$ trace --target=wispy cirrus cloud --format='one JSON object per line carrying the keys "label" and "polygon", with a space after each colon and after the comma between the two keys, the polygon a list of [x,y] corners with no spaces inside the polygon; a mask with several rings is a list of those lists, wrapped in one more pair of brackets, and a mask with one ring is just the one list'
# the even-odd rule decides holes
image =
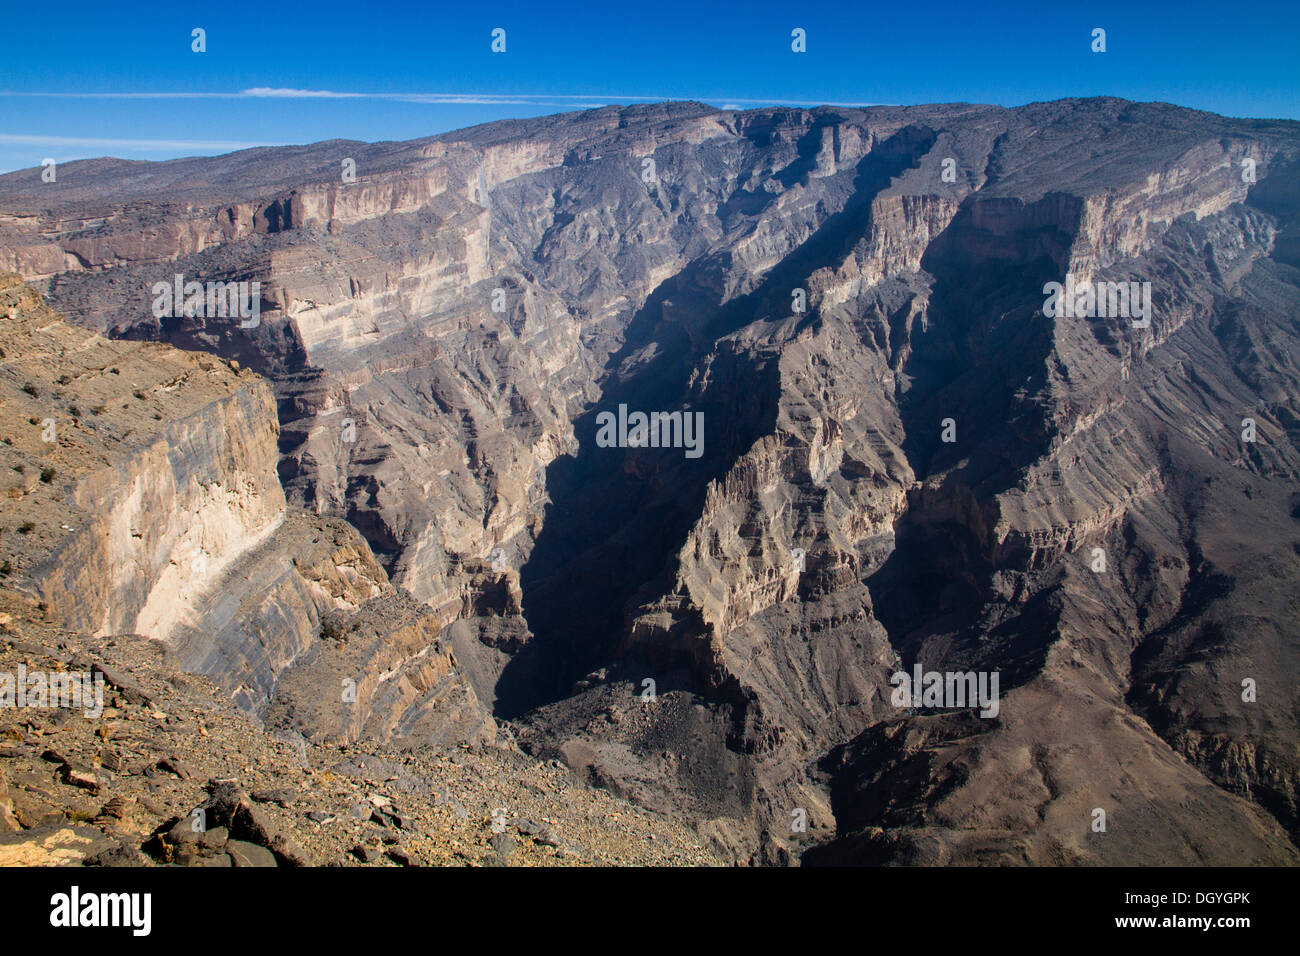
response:
{"label": "wispy cirrus cloud", "polygon": [[807,106],[822,105],[848,107],[864,107],[878,104],[863,102],[819,102],[808,100],[773,99],[699,95],[673,96],[635,94],[555,94],[463,92],[380,92],[317,90],[295,88],[255,87],[238,91],[220,92],[168,92],[134,91],[112,92],[60,92],[0,91],[0,97],[37,97],[83,99],[364,99],[444,105],[521,105],[589,108],[622,103],[693,100],[725,104],[724,108],[736,108],[770,106]]}
{"label": "wispy cirrus cloud", "polygon": [[185,92],[139,91],[96,92],[76,91],[0,91],[0,97],[60,98],[75,99],[220,99],[238,98],[244,94],[236,92]]}
{"label": "wispy cirrus cloud", "polygon": [[[366,92],[257,87],[240,91],[240,97],[284,99],[369,99],[399,102],[447,105],[515,105],[577,107],[600,106],[619,101],[620,98],[571,95],[567,94],[519,94],[400,92],[372,93]],[[655,99],[650,97],[623,98],[623,100],[650,100]]]}
{"label": "wispy cirrus cloud", "polygon": [[364,98],[370,94],[355,92],[343,92],[327,90],[312,90],[292,88],[256,87],[243,90],[233,95],[243,97],[288,98]]}
{"label": "wispy cirrus cloud", "polygon": [[247,142],[239,141],[105,138],[16,134],[0,134],[0,144],[70,148],[103,148],[145,152],[164,150],[212,150],[229,151],[268,146],[281,145],[277,143]]}
{"label": "wispy cirrus cloud", "polygon": [[677,101],[688,100],[726,104],[724,108],[738,108],[745,106],[803,106],[820,105],[858,107],[877,105],[873,103],[820,102],[805,100],[739,98],[720,96],[677,96],[630,94],[521,94],[400,92],[382,93],[344,92],[324,90],[306,90],[279,88],[252,88],[242,91],[239,95],[263,97],[302,98],[367,98],[437,104],[557,105],[594,107],[620,103]]}

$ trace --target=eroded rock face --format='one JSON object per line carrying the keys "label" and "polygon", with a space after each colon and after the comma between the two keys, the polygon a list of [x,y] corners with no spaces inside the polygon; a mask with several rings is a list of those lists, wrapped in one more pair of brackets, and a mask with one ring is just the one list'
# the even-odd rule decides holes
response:
{"label": "eroded rock face", "polygon": [[17,564],[8,580],[39,599],[52,619],[96,634],[138,632],[166,640],[193,609],[216,575],[273,532],[284,516],[285,500],[275,473],[278,426],[271,390],[255,375],[233,371],[226,363],[151,343],[113,341],[64,323],[14,276],[5,276],[0,287],[5,307],[5,391],[8,473],[18,479],[6,502],[6,514],[34,526],[11,539]]}
{"label": "eroded rock face", "polygon": [[[359,533],[344,521],[288,509],[276,471],[278,426],[272,392],[263,378],[207,356],[152,343],[111,340],[65,323],[14,275],[0,276],[0,308],[4,308],[3,454],[8,478],[0,510],[5,522],[4,588],[24,595],[39,617],[96,636],[130,633],[150,637],[167,647],[173,667],[210,676],[250,715],[264,715],[281,682],[302,668],[329,670],[331,686],[311,685],[314,696],[284,727],[313,738],[357,739],[336,729],[339,724],[364,728],[366,739],[388,743],[474,743],[495,740],[496,724],[436,640],[442,625],[425,606],[412,613]],[[321,637],[323,620],[354,630],[360,608],[394,626],[374,632],[374,645],[363,655],[343,655]],[[379,702],[371,692],[345,700],[344,681],[367,690],[386,682],[390,693]]]}
{"label": "eroded rock face", "polygon": [[[1109,99],[999,108],[973,106],[720,112],[697,104],[668,104],[497,124],[407,144],[331,143],[161,164],[71,163],[48,192],[32,172],[0,176],[0,250],[79,324],[125,338],[157,338],[239,360],[273,381],[280,421],[280,472],[291,505],[348,519],[401,589],[430,607],[420,641],[446,625],[437,645],[536,752],[567,761],[600,784],[700,824],[734,859],[817,862],[1296,862],[1295,613],[1300,370],[1296,368],[1298,127]],[[1001,710],[988,720],[893,705],[890,675],[915,667],[1000,674]],[[152,318],[148,290],[173,276],[261,282],[262,324],[250,330],[227,318]],[[704,414],[703,450],[597,444],[601,413],[618,409]],[[1045,283],[1150,282],[1149,325],[1126,316],[1044,315]],[[436,668],[386,699],[388,727],[437,679]],[[349,653],[389,661],[365,635]],[[356,158],[357,182],[338,181],[342,158]],[[327,732],[369,734],[365,719]]]}

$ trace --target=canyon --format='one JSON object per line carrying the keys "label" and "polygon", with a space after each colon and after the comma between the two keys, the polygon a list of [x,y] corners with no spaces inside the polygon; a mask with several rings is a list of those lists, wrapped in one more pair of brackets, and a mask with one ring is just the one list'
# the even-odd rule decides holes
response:
{"label": "canyon", "polygon": [[[496,123],[404,143],[327,142],[149,164],[108,159],[63,164],[56,184],[29,170],[0,176],[0,270],[7,270],[2,395],[7,499],[0,499],[6,589],[33,620],[100,639],[137,634],[165,649],[170,668],[204,676],[251,724],[317,746],[507,749],[690,830],[723,862],[761,864],[1297,864],[1297,680],[1300,629],[1300,125],[1101,98],[1026,105],[727,110],[669,102]],[[890,676],[915,671],[996,673],[997,708],[897,707]],[[221,315],[154,315],[152,287],[177,277],[258,289],[257,324]],[[617,408],[704,423],[709,438],[696,449],[598,437]],[[1051,285],[1142,283],[1145,325],[1103,309],[1045,310]]]}

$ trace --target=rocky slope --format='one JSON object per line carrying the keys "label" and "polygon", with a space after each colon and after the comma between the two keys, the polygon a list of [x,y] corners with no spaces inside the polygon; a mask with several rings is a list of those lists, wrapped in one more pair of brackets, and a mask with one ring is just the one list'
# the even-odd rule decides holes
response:
{"label": "rocky slope", "polygon": [[159,644],[134,637],[97,638],[25,619],[26,606],[0,594],[0,671],[15,673],[20,666],[49,673],[89,670],[107,677],[102,715],[93,719],[76,710],[37,708],[0,710],[0,866],[305,866],[427,866],[717,865],[690,830],[575,781],[565,769],[533,760],[512,747],[459,745],[395,752],[374,742],[318,744],[251,724],[222,690],[205,677],[181,673]]}
{"label": "rocky slope", "polygon": [[[351,739],[421,725],[409,701],[443,671],[403,656],[435,635],[475,694],[539,756],[562,760],[598,784],[699,826],[730,859],[775,862],[1296,863],[1296,628],[1300,372],[1297,368],[1297,124],[1231,120],[1167,106],[1101,99],[1026,105],[721,112],[698,104],[665,104],[502,123],[404,144],[328,143],[158,164],[105,161],[68,165],[52,185],[31,171],[0,177],[0,264],[24,274],[78,325],[122,339],[157,339],[235,360],[272,380],[279,420],[279,473],[292,508],[349,521],[399,588],[429,608],[419,627],[364,607],[357,585],[387,586],[374,568],[323,589],[360,619],[340,630],[317,610],[293,618],[357,642],[331,662],[305,661],[293,680],[242,679],[250,703],[284,693],[270,712]],[[996,718],[892,704],[890,674],[924,670],[998,672],[1002,698]],[[150,313],[150,288],[174,276],[261,283],[261,324]],[[599,416],[618,409],[704,414],[703,452],[598,444]],[[318,713],[301,690],[363,660],[411,672],[360,722]],[[1121,316],[1044,315],[1045,282],[1150,282],[1149,325]],[[239,670],[246,612],[227,601],[216,676]],[[289,622],[254,640],[297,660],[306,644]],[[455,716],[471,689],[438,705]]]}
{"label": "rocky slope", "polygon": [[[261,378],[235,365],[153,343],[115,341],[69,326],[13,275],[0,276],[0,303],[6,317],[5,360],[0,379],[6,483],[4,585],[25,596],[41,619],[99,636],[134,633],[165,643],[180,669],[212,676],[249,715],[260,715],[274,702],[287,725],[318,739],[356,739],[363,727],[374,741],[491,742],[497,729],[437,636],[445,622],[395,591],[362,537],[344,522],[288,510],[276,472],[278,427],[272,393]],[[393,619],[367,639],[358,636],[363,605],[368,616]],[[316,699],[308,719],[292,703],[308,693]],[[323,620],[336,620],[334,640],[320,641]],[[280,695],[280,683],[292,672],[291,689]]]}

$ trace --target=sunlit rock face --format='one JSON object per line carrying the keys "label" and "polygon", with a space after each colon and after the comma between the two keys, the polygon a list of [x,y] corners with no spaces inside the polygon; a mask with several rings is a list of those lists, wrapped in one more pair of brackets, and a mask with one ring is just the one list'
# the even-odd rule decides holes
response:
{"label": "sunlit rock face", "polygon": [[[1015,109],[970,106],[722,112],[698,104],[640,106],[494,124],[406,144],[325,143],[158,164],[106,161],[70,164],[42,185],[37,170],[0,177],[0,266],[23,273],[70,321],[117,338],[157,340],[234,359],[271,380],[279,419],[278,470],[291,509],[348,521],[383,569],[367,578],[429,606],[427,622],[396,621],[393,655],[362,650],[390,617],[370,612],[354,647],[391,671],[411,642],[446,649],[474,692],[531,748],[701,829],[739,861],[1075,863],[1296,862],[1298,127],[1109,99],[1058,101]],[[175,276],[260,283],[260,321],[250,329],[228,316],[154,316],[150,288]],[[921,671],[999,673],[998,711],[895,703],[892,676]],[[698,456],[679,442],[596,441],[603,412],[703,414]],[[376,706],[393,712],[318,724],[321,733],[347,739],[417,725],[408,688],[434,686],[442,664],[429,663]],[[1139,285],[1121,313],[1079,300],[1080,309],[1048,309],[1049,283]],[[333,664],[312,663],[283,686],[282,711],[313,681],[334,678]],[[316,585],[363,615],[367,595]],[[446,696],[441,713],[462,714],[460,696]]]}
{"label": "sunlit rock face", "polygon": [[13,274],[0,274],[0,309],[4,317],[3,453],[9,476],[0,511],[7,533],[2,585],[44,620],[95,638],[141,634],[164,648],[173,668],[209,675],[246,713],[320,741],[368,739],[398,746],[491,742],[497,729],[438,635],[448,620],[394,590],[363,537],[343,520],[289,508],[277,475],[279,429],[272,390],[263,378],[212,357],[151,342],[112,340],[64,322]]}

